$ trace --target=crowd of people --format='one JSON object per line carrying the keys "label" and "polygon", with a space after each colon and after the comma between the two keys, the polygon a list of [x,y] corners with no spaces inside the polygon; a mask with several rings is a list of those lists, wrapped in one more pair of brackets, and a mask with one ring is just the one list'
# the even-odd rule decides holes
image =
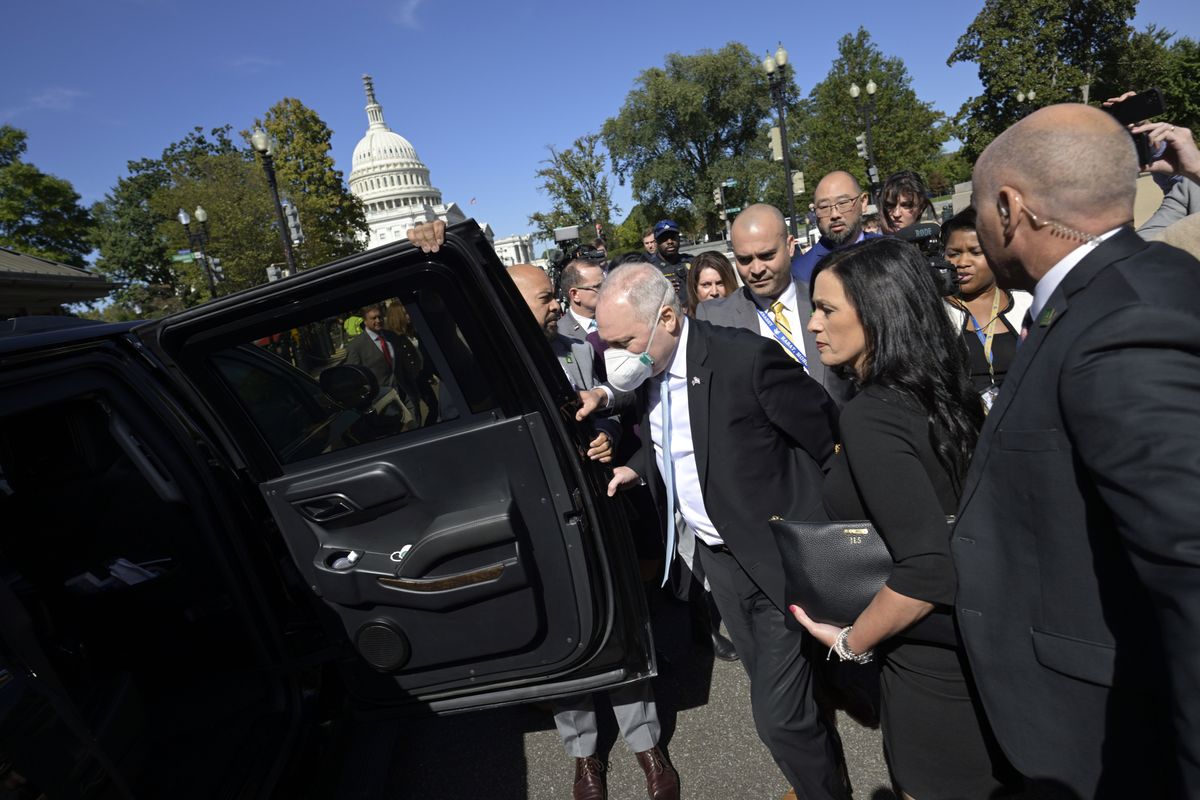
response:
{"label": "crowd of people", "polygon": [[[851,794],[831,706],[848,669],[874,702],[895,790],[906,798],[1200,797],[1200,342],[1200,261],[1180,249],[1146,239],[1132,228],[1136,178],[1142,168],[1179,177],[1165,186],[1164,210],[1199,202],[1200,156],[1188,130],[1163,123],[1141,125],[1162,158],[1140,165],[1129,132],[1101,110],[1070,104],[1036,110],[994,140],[974,166],[972,206],[945,222],[941,242],[956,279],[955,293],[946,296],[921,251],[895,234],[932,214],[927,190],[915,172],[894,175],[877,195],[882,234],[866,232],[862,219],[871,199],[846,171],[827,174],[814,190],[812,213],[821,239],[802,254],[777,208],[749,205],[731,223],[732,264],[721,252],[681,255],[678,225],[665,219],[644,233],[644,252],[619,265],[575,261],[563,271],[564,312],[542,270],[521,264],[509,272],[549,338],[598,433],[588,455],[612,467],[609,496],[644,490],[664,562],[657,581],[680,597],[706,598],[749,677],[756,730],[798,798],[844,798]],[[850,625],[827,625],[789,601],[784,568],[768,522],[772,520],[869,520],[894,562],[889,576]],[[680,779],[661,748],[652,692],[642,683],[612,701],[620,729],[645,770],[650,798],[678,798]],[[574,798],[606,797],[604,767],[595,757],[595,712],[589,699],[561,704],[555,721],[575,762]],[[445,228],[436,222],[409,232],[414,244],[435,250]]]}

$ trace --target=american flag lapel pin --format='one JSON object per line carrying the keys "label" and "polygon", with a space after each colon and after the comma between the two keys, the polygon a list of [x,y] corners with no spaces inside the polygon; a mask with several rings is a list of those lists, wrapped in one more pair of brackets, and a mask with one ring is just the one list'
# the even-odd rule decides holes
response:
{"label": "american flag lapel pin", "polygon": [[702,383],[701,382],[699,377],[692,377],[691,381],[691,385],[694,386],[698,386]]}

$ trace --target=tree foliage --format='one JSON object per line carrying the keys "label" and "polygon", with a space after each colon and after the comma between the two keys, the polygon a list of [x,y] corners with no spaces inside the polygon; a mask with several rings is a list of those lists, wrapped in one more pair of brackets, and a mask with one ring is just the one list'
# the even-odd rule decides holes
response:
{"label": "tree foliage", "polygon": [[[330,145],[332,132],[319,115],[296,98],[284,98],[269,109],[264,118],[255,120],[255,126],[263,128],[277,144],[273,155],[280,193],[295,204],[305,239],[297,249],[297,256],[303,265],[316,266],[362,250],[369,231],[361,202],[348,191],[341,172],[335,168]],[[242,131],[243,138],[249,139],[249,131]]]}
{"label": "tree foliage", "polygon": [[1093,97],[1101,100],[1119,95],[1128,90],[1138,91],[1157,86],[1163,93],[1166,107],[1164,117],[1174,124],[1186,126],[1194,130],[1200,129],[1200,43],[1193,39],[1180,36],[1151,24],[1145,30],[1134,32],[1124,46],[1119,56],[1103,66],[1097,78],[1097,90]]}
{"label": "tree foliage", "polygon": [[[872,41],[868,32],[861,26],[855,33],[843,36],[838,43],[838,53],[826,77],[811,90],[792,116],[799,162],[809,178],[806,182],[805,206],[820,177],[833,170],[845,170],[856,176],[865,187],[867,182],[866,165],[857,154],[855,136],[864,130],[869,100],[864,88],[872,79],[877,86],[872,114],[872,149],[881,180],[895,172],[907,169],[917,170],[927,178],[936,173],[944,182],[960,176],[945,174],[954,170],[941,154],[942,147],[951,136],[944,115],[916,95],[906,66],[900,58],[885,56]],[[853,83],[861,88],[862,114],[849,92]]]}
{"label": "tree foliage", "polygon": [[[284,260],[278,236],[275,209],[260,162],[250,147],[233,139],[230,125],[207,131],[197,127],[157,157],[128,162],[128,172],[92,211],[98,222],[91,241],[100,254],[95,268],[119,286],[106,317],[117,318],[156,316],[203,301],[210,295],[201,263],[173,260],[172,256],[193,246],[176,216],[180,208],[192,215],[191,232],[207,234],[206,255],[220,260],[225,279],[217,289],[223,294],[266,282],[266,267]],[[315,113],[290,97],[273,106],[260,121],[278,143],[274,158],[280,190],[296,204],[306,238],[299,252],[301,265],[313,266],[361,250],[366,226],[360,203],[349,194],[329,155],[330,131]],[[193,218],[198,205],[207,211],[207,228]]]}
{"label": "tree foliage", "polygon": [[541,162],[544,166],[536,172],[540,189],[551,200],[551,210],[547,212],[535,212],[529,216],[529,223],[536,226],[540,238],[553,240],[553,230],[558,227],[576,225],[587,226],[591,231],[596,222],[606,231],[610,228],[612,216],[621,210],[613,205],[609,179],[605,169],[605,161],[600,134],[591,133],[577,139],[570,147],[560,150],[548,145],[549,157]]}
{"label": "tree foliage", "polygon": [[1108,65],[1120,62],[1133,33],[1128,23],[1136,11],[1137,0],[1047,0],[1034,4],[987,0],[947,60],[948,65],[961,62],[976,64],[984,93],[965,102],[956,119],[968,158],[973,162],[992,139],[1030,110],[1031,106],[1018,100],[1018,93],[1036,91],[1036,105],[1103,99],[1093,92],[1094,84]]}
{"label": "tree foliage", "polygon": [[42,172],[33,165],[21,160],[27,148],[27,133],[8,125],[1,125],[0,130],[0,245],[30,255],[38,256],[62,263],[81,267],[85,265],[84,257],[90,250],[88,235],[92,222],[87,210],[80,205],[80,196],[69,182]]}
{"label": "tree foliage", "polygon": [[[192,214],[199,205],[208,213],[206,253],[221,260],[226,279],[221,288],[225,293],[265,281],[264,269],[271,259],[279,260],[277,242],[272,249],[274,217],[264,179],[248,150],[238,148],[230,137],[231,125],[210,130],[207,134],[199,127],[165,149],[159,158],[146,158],[128,163],[128,174],[92,209],[97,222],[92,241],[99,253],[95,268],[119,286],[110,315],[157,316],[208,299],[208,286],[200,264],[172,261],[173,253],[191,250],[189,236],[176,217],[180,208]],[[205,227],[193,220],[193,233],[202,233]]]}
{"label": "tree foliage", "polygon": [[631,179],[633,195],[641,203],[663,210],[691,207],[710,231],[717,227],[711,191],[727,178],[743,175],[748,155],[760,160],[765,151],[764,122],[771,104],[768,80],[756,57],[741,43],[731,43],[717,51],[704,50],[694,55],[668,54],[664,68],[652,68],[641,72],[618,114],[605,122],[602,133],[619,180]]}

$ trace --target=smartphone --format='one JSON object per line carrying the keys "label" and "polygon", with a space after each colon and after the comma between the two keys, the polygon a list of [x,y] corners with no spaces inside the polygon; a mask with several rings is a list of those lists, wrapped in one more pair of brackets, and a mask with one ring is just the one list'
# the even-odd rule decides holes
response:
{"label": "smartphone", "polygon": [[[1111,114],[1124,126],[1133,125],[1164,113],[1165,107],[1161,91],[1155,87],[1137,93],[1121,102],[1105,108]],[[1142,167],[1149,166],[1156,158],[1151,146],[1148,133],[1132,134],[1137,152],[1138,164]]]}
{"label": "smartphone", "polygon": [[1117,119],[1122,125],[1133,125],[1165,112],[1165,106],[1161,91],[1156,88],[1149,88],[1105,109]]}

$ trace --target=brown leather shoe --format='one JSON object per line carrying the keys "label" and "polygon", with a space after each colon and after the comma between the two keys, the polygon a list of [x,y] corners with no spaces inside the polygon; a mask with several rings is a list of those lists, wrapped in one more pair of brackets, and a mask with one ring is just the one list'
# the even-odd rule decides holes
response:
{"label": "brown leather shoe", "polygon": [[603,765],[595,756],[574,759],[576,763],[575,775],[572,793],[573,800],[606,800],[607,796]]}
{"label": "brown leather shoe", "polygon": [[674,768],[667,760],[659,747],[656,746],[648,750],[636,753],[636,757],[646,776],[648,797],[652,800],[678,800],[680,795],[678,774]]}

